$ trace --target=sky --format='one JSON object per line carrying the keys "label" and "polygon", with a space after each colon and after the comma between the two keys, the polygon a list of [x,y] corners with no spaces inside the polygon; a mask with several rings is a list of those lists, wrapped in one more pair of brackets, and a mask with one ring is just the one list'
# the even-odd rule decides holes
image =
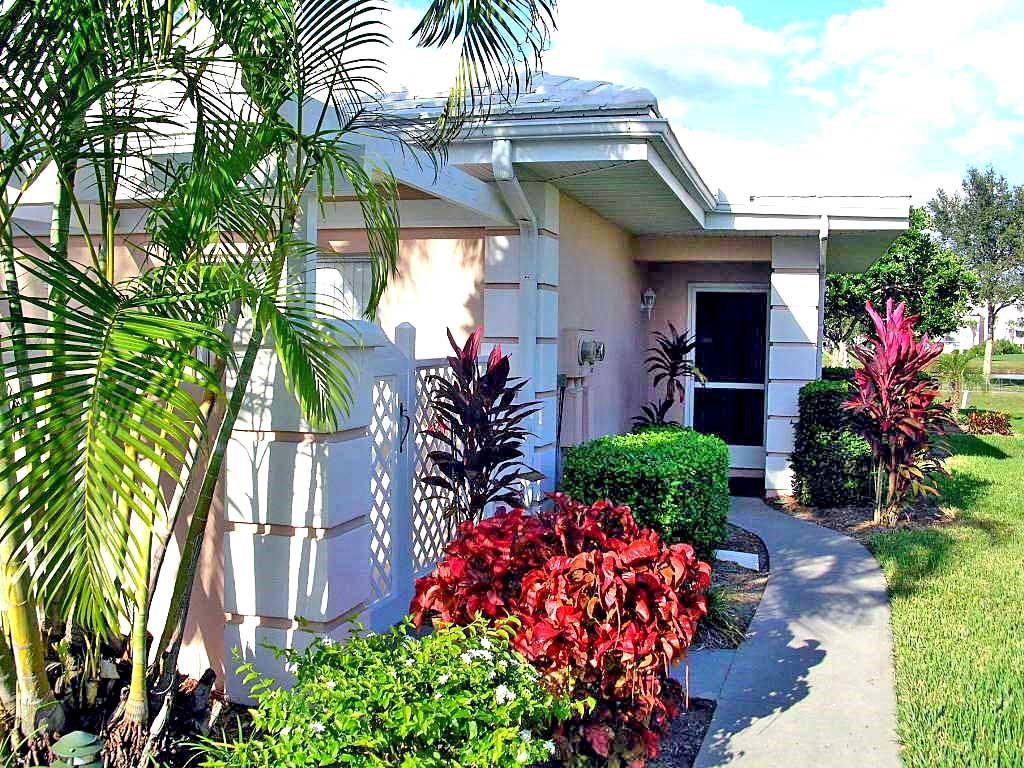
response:
{"label": "sky", "polygon": [[[992,164],[1013,183],[1024,184],[1024,84],[1021,67],[1024,38],[1024,2],[1018,0],[778,0],[559,0],[555,33],[542,67],[550,73],[649,88],[684,148],[712,189],[722,188],[733,201],[749,194],[908,194],[923,204],[941,187],[955,188],[969,166]],[[454,61],[452,53],[419,51],[406,39],[427,0],[396,0],[391,16],[394,40],[387,86],[406,86],[418,93],[443,89],[450,80]]]}

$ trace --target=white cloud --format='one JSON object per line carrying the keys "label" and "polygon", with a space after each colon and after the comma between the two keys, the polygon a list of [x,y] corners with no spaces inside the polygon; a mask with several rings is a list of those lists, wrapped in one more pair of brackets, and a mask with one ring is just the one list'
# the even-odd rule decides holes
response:
{"label": "white cloud", "polygon": [[[954,186],[968,163],[985,164],[995,152],[1011,150],[1024,138],[1024,78],[1020,74],[1020,49],[1024,35],[1024,4],[1017,0],[972,0],[968,3],[889,0],[814,24],[799,20],[777,31],[748,22],[737,8],[704,0],[633,0],[627,5],[611,0],[560,0],[557,31],[544,63],[546,71],[651,88],[688,152],[707,179],[735,197],[752,192],[911,193],[920,201],[929,198],[938,184]],[[399,4],[392,16],[396,42],[389,84],[405,83],[420,92],[444,87],[454,71],[455,53],[420,52],[406,39],[421,11]],[[770,125],[774,139],[750,138],[752,125]]]}
{"label": "white cloud", "polygon": [[742,86],[765,86],[773,80],[772,60],[807,49],[810,41],[797,33],[769,31],[748,23],[737,9],[701,0],[634,0],[626,5],[614,0],[564,0],[558,4],[558,30],[554,35],[552,48],[545,58],[545,69],[560,74],[579,74],[587,78],[607,79],[629,85],[649,85],[652,79],[667,79],[681,85],[692,84],[708,88]]}

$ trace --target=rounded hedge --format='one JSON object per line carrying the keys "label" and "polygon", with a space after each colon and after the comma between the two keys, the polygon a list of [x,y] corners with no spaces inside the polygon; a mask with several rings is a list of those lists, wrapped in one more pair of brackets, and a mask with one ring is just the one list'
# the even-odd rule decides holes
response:
{"label": "rounded hedge", "polygon": [[844,381],[815,381],[801,388],[799,399],[800,418],[796,428],[795,443],[791,461],[794,474],[793,492],[801,503],[821,507],[833,507],[860,501],[870,496],[871,480],[871,451],[867,442],[854,431],[851,414],[840,407],[849,395],[849,385]]}
{"label": "rounded hedge", "polygon": [[720,438],[677,427],[657,427],[629,434],[608,436],[566,450],[562,489],[575,499],[591,504],[603,499],[629,506],[640,524],[656,531],[668,543],[686,542],[692,544],[701,558],[709,558],[726,534],[726,522],[729,505],[729,450]]}

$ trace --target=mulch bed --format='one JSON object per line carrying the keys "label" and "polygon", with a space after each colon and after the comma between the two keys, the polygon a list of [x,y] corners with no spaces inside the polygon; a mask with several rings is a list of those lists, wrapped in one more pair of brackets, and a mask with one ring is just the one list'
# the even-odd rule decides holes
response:
{"label": "mulch bed", "polygon": [[894,525],[875,525],[873,521],[873,505],[861,504],[826,509],[801,505],[794,497],[781,497],[771,502],[775,508],[796,518],[817,524],[847,535],[865,544],[876,534],[933,527],[953,523],[956,519],[954,510],[931,499],[919,501],[903,511]]}
{"label": "mulch bed", "polygon": [[[720,549],[757,554],[759,558],[759,571],[753,571],[730,562],[717,560],[712,563],[712,586],[725,590],[736,614],[737,625],[744,634],[747,630],[761,599],[767,583],[769,567],[769,554],[762,540],[752,533],[729,523],[727,536]],[[734,649],[738,644],[730,637],[726,637],[705,623],[701,623],[693,643],[694,649]]]}
{"label": "mulch bed", "polygon": [[648,768],[691,768],[700,749],[710,724],[715,708],[715,702],[703,699],[691,698],[689,709],[681,713],[672,723],[669,731],[661,741],[659,758],[647,763]]}

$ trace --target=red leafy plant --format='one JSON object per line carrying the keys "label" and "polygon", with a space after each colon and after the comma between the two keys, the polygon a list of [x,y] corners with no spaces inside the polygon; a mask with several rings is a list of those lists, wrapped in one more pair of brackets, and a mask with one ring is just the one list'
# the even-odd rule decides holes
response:
{"label": "red leafy plant", "polygon": [[487,505],[496,501],[519,507],[523,504],[522,483],[544,478],[523,462],[522,445],[529,433],[523,423],[540,410],[536,402],[518,403],[516,399],[527,380],[510,378],[510,360],[498,344],[493,348],[485,365],[479,364],[483,327],[478,327],[460,347],[449,329],[448,338],[455,354],[447,357],[452,377],[433,375],[427,378],[434,392],[430,402],[431,426],[422,433],[433,442],[435,449],[428,452],[429,470],[421,478],[422,483],[435,489],[450,505],[449,511],[453,519],[460,521],[480,519]]}
{"label": "red leafy plant", "polygon": [[515,645],[555,689],[569,688],[575,698],[595,701],[588,714],[560,725],[555,737],[565,755],[584,755],[614,764],[640,765],[658,754],[659,739],[680,707],[681,689],[668,675],[670,667],[684,658],[700,618],[706,614],[705,592],[710,582],[710,566],[698,560],[690,544],[665,545],[654,531],[638,528],[628,507],[601,502],[588,507],[556,493],[553,508],[535,516],[513,509],[477,524],[465,523],[434,574],[418,581],[412,612],[418,626],[429,616],[438,622],[470,623],[477,612],[493,618],[515,617],[519,624]]}
{"label": "red leafy plant", "polygon": [[862,365],[854,374],[854,392],[842,407],[857,414],[854,426],[870,444],[875,464],[875,523],[893,522],[910,497],[939,494],[933,478],[945,472],[943,461],[949,454],[942,436],[951,422],[948,407],[939,401],[940,394],[934,380],[925,373],[926,367],[942,353],[943,344],[931,341],[926,334],[918,340],[913,328],[919,316],[906,314],[905,303],[896,304],[889,298],[883,318],[868,301],[866,310],[874,325],[875,334],[856,347],[853,353]]}

